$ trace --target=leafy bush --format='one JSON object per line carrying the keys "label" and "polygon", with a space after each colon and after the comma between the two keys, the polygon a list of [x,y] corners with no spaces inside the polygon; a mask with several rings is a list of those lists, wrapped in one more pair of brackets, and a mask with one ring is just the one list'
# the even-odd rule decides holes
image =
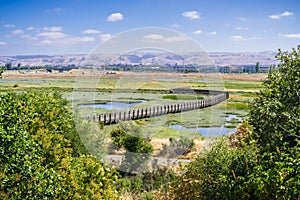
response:
{"label": "leafy bush", "polygon": [[169,191],[171,195],[167,198],[182,199],[278,199],[300,199],[300,103],[300,45],[297,50],[293,49],[291,53],[279,51],[277,57],[280,62],[278,68],[272,67],[267,80],[264,84],[264,88],[258,94],[250,108],[249,120],[239,127],[235,134],[226,138],[219,140],[212,148],[212,150],[200,156],[186,168],[186,172],[181,178],[178,183],[174,184]]}
{"label": "leafy bush", "polygon": [[[87,154],[88,152],[82,143],[76,131],[74,121],[71,114],[67,108],[67,101],[61,97],[59,93],[34,92],[18,93],[9,92],[6,94],[0,96],[0,106],[1,110],[0,117],[0,123],[4,130],[7,130],[13,127],[17,129],[21,129],[26,131],[33,135],[33,134],[38,136],[38,133],[42,133],[60,134],[70,141],[72,145],[74,155]],[[44,148],[48,147],[53,148],[47,144]]]}
{"label": "leafy bush", "polygon": [[173,157],[177,157],[181,155],[185,155],[190,152],[195,145],[194,141],[195,140],[184,137],[170,137],[169,139],[170,145],[163,145],[163,149],[160,151],[159,156],[166,156],[171,158]]}
{"label": "leafy bush", "polygon": [[264,90],[263,88],[253,103],[250,113],[249,122],[253,127],[256,134],[255,138],[261,147],[261,152],[274,152],[276,148],[288,150],[299,147],[300,131],[300,120],[299,122],[300,114],[300,68],[300,45],[298,51],[294,50],[290,53],[279,51],[277,58],[280,62],[277,70],[274,66],[270,69],[274,72],[268,75],[268,80],[264,82]]}
{"label": "leafy bush", "polygon": [[108,134],[103,131],[103,124],[97,123],[91,119],[84,119],[77,117],[79,118],[75,118],[76,129],[81,140],[85,145],[85,147],[91,155],[95,156],[98,159],[102,159],[107,153],[107,149],[105,140],[109,137]]}
{"label": "leafy bush", "polygon": [[171,198],[178,199],[241,199],[251,199],[250,195],[252,191],[248,191],[245,185],[245,178],[244,176],[251,172],[251,166],[255,164],[256,160],[255,148],[251,147],[244,149],[233,148],[229,147],[229,143],[227,138],[223,138],[215,142],[215,143],[210,151],[201,155],[185,169],[187,172],[180,177],[179,181],[175,183],[170,191]]}
{"label": "leafy bush", "polygon": [[145,138],[141,133],[141,128],[133,122],[123,122],[114,129],[110,133],[114,144],[119,148],[123,148],[127,151],[137,153],[151,153],[153,152],[153,148],[151,144],[150,143],[150,139]]}
{"label": "leafy bush", "polygon": [[144,173],[129,177],[125,177],[118,180],[117,183],[118,190],[122,193],[130,193],[130,194],[140,198],[141,199],[148,199],[146,198],[155,199],[151,194],[151,198],[150,197],[149,193],[153,193],[153,191],[159,191],[164,193],[168,190],[168,186],[173,182],[176,180],[178,175],[173,171],[172,170],[167,168],[168,167],[159,167],[158,169]]}
{"label": "leafy bush", "polygon": [[145,171],[147,167],[147,163],[149,160],[153,151],[153,147],[150,143],[150,140],[142,136],[140,127],[133,122],[124,122],[117,127],[111,131],[111,135],[113,142],[113,144],[120,148],[124,148],[126,151],[124,158],[120,167],[119,166],[119,171],[124,175],[128,175],[128,173],[135,173]]}
{"label": "leafy bush", "polygon": [[66,192],[60,195],[59,198],[62,199],[117,199],[118,197],[117,191],[115,185],[118,178],[118,174],[115,170],[103,165],[97,161],[94,157],[88,156],[83,156],[79,157],[73,157],[64,159],[58,171],[65,179],[60,183],[63,185]]}
{"label": "leafy bush", "polygon": [[268,74],[268,80],[264,82],[264,88],[258,95],[254,101],[250,111],[249,122],[253,127],[254,131],[253,137],[257,142],[260,151],[259,156],[259,164],[253,169],[257,172],[250,175],[253,188],[258,188],[254,194],[262,199],[295,199],[300,198],[300,167],[299,163],[300,157],[300,93],[300,45],[297,50],[293,49],[291,53],[279,51],[277,58],[280,62],[278,68],[273,66],[271,69],[272,73]]}
{"label": "leafy bush", "polygon": [[77,134],[71,114],[67,109],[66,102],[59,94],[55,93],[36,92],[18,93],[9,92],[0,96],[0,193],[0,199],[70,199],[77,198],[112,199],[117,198],[117,195],[114,184],[117,178],[116,171],[108,168],[94,158],[83,156],[86,151]]}
{"label": "leafy bush", "polygon": [[0,199],[31,199],[54,198],[58,198],[60,194],[64,193],[63,187],[60,183],[63,178],[50,167],[44,164],[42,155],[43,151],[38,142],[27,132],[21,129],[12,127],[5,130],[0,125],[0,140],[1,144],[0,149]]}

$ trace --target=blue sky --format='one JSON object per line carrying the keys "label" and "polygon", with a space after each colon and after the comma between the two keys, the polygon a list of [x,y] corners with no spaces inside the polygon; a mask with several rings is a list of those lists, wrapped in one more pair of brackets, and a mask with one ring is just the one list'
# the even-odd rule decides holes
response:
{"label": "blue sky", "polygon": [[201,45],[208,51],[221,51],[225,52],[248,51],[254,52],[271,50],[275,51],[279,48],[286,50],[290,50],[300,44],[300,0],[186,0],[78,0],[0,0],[0,55],[58,54],[88,53],[100,43],[122,32],[137,28],[150,27],[157,27],[171,29],[182,33],[190,37]]}

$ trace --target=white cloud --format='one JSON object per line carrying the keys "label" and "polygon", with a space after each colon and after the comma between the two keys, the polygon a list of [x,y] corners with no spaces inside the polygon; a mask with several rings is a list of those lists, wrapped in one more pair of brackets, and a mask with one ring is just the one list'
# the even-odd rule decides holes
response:
{"label": "white cloud", "polygon": [[300,39],[300,33],[296,33],[294,34],[279,34],[279,36],[289,38],[296,39]]}
{"label": "white cloud", "polygon": [[31,36],[29,35],[21,35],[21,38],[31,38]]}
{"label": "white cloud", "polygon": [[151,34],[144,36],[144,39],[149,40],[163,40],[164,37],[162,35],[156,34]]}
{"label": "white cloud", "polygon": [[31,31],[35,30],[35,27],[31,26],[29,26],[29,28],[28,26],[26,30]]}
{"label": "white cloud", "polygon": [[101,34],[100,35],[101,31],[93,29],[87,29],[81,32],[84,34],[97,35],[98,35],[98,36],[101,41],[102,42],[110,39],[112,36],[111,34]]}
{"label": "white cloud", "polygon": [[244,27],[238,26],[240,27],[237,27],[234,29],[239,30],[248,30],[248,27]]}
{"label": "white cloud", "polygon": [[144,41],[147,42],[153,43],[162,42],[172,43],[175,42],[180,42],[188,40],[187,37],[183,36],[184,35],[174,36],[164,36],[157,34],[151,34],[144,36]]}
{"label": "white cloud", "polygon": [[115,13],[111,14],[111,15],[107,17],[107,21],[112,22],[119,21],[124,19],[123,15],[120,13]]}
{"label": "white cloud", "polygon": [[202,32],[203,31],[199,29],[195,31],[194,30],[193,34],[201,34]]}
{"label": "white cloud", "polygon": [[211,32],[209,32],[209,35],[216,35],[218,33],[215,31]]}
{"label": "white cloud", "polygon": [[[30,26],[25,29],[28,31],[34,31],[34,34],[24,34],[24,31],[20,29],[13,30],[11,34],[6,37],[9,37],[18,36],[31,43],[31,44],[39,46],[40,45],[48,45],[63,46],[74,45],[83,43],[87,43],[96,41],[96,37],[86,36],[76,36],[67,34],[63,32],[63,28],[59,26],[53,26],[40,28],[31,26]],[[88,29],[83,31],[84,33],[95,34],[100,34],[101,32],[96,30],[90,29]]]}
{"label": "white cloud", "polygon": [[240,17],[237,19],[241,22],[243,22],[247,20],[245,17]]}
{"label": "white cloud", "polygon": [[95,41],[95,38],[93,37],[79,37],[65,35],[67,36],[63,38],[52,39],[54,38],[46,38],[41,40],[34,44],[37,45],[54,45],[58,46],[61,45],[65,46],[68,45],[72,45],[80,43],[93,42]]}
{"label": "white cloud", "polygon": [[234,35],[229,38],[229,39],[233,41],[238,41],[236,42],[241,41],[246,41],[259,39],[260,38],[252,37],[244,37],[240,35]]}
{"label": "white cloud", "polygon": [[175,23],[175,24],[170,25],[171,28],[179,28],[181,26],[179,25]]}
{"label": "white cloud", "polygon": [[[99,40],[103,41],[108,39],[112,36],[109,34],[101,34],[101,31],[93,29],[87,29],[82,31],[83,34],[91,34],[89,35],[82,36],[70,35],[68,34],[63,32],[63,28],[59,26],[54,26],[48,27],[38,28],[31,26],[30,26],[25,29],[28,31],[34,31],[33,34],[24,34],[24,31],[20,29],[13,30],[10,35],[6,36],[9,37],[18,36],[23,39],[35,46],[47,46],[52,45],[56,46],[63,47],[70,45],[79,45],[83,43],[89,43],[97,41],[95,40],[101,41]],[[3,42],[2,41],[0,45],[5,45],[8,43]]]}
{"label": "white cloud", "polygon": [[42,32],[40,33],[39,33],[35,36],[42,37],[43,37],[47,39],[54,40],[60,39],[68,36],[64,33],[62,32]]}
{"label": "white cloud", "polygon": [[44,27],[43,30],[46,31],[55,32],[59,32],[63,31],[63,28],[58,26],[53,26],[51,27]]}
{"label": "white cloud", "polygon": [[169,37],[165,37],[165,41],[169,43],[178,42],[187,41],[188,40],[187,37],[186,37],[182,35],[183,36],[175,36]]}
{"label": "white cloud", "polygon": [[12,35],[17,35],[25,33],[24,32],[24,31],[20,29],[17,29],[12,31]]}
{"label": "white cloud", "polygon": [[183,16],[190,19],[194,20],[195,19],[199,19],[200,17],[200,13],[196,11],[189,11],[182,13]]}
{"label": "white cloud", "polygon": [[53,43],[53,41],[49,40],[45,39],[47,40],[42,40],[38,43],[35,45],[48,45]]}
{"label": "white cloud", "polygon": [[235,41],[245,41],[246,40],[243,36],[237,35],[233,35],[235,36],[232,36],[231,35],[230,40]]}
{"label": "white cloud", "polygon": [[[52,45],[61,46],[61,45],[65,46],[69,45],[73,45],[81,43],[93,42],[96,41],[95,37],[87,36],[75,36],[69,35],[65,33],[58,31],[47,31],[43,32],[37,33],[35,37],[31,37],[33,38],[32,39],[36,38],[34,44],[37,45]],[[56,29],[48,29],[46,30],[54,30]]]}
{"label": "white cloud", "polygon": [[15,25],[11,24],[5,24],[4,27],[7,28],[15,28]]}
{"label": "white cloud", "polygon": [[291,12],[286,11],[280,14],[270,15],[269,17],[272,19],[281,19],[283,17],[287,17],[295,15]]}
{"label": "white cloud", "polygon": [[7,42],[0,41],[0,46],[4,46],[8,44]]}
{"label": "white cloud", "polygon": [[110,34],[100,34],[99,36],[101,41],[103,42],[104,41],[108,40],[113,36]]}
{"label": "white cloud", "polygon": [[85,29],[87,30],[83,30],[82,33],[85,34],[100,34],[101,32],[101,31],[93,29]]}
{"label": "white cloud", "polygon": [[95,38],[93,37],[72,37],[71,36],[70,41],[76,42],[74,43],[81,42],[94,42],[95,40]]}

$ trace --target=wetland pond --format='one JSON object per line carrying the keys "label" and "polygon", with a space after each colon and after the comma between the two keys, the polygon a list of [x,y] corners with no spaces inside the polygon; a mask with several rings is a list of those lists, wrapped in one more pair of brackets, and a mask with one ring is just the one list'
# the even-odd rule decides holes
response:
{"label": "wetland pond", "polygon": [[[168,128],[176,130],[181,130],[193,132],[197,132],[201,134],[202,136],[206,137],[210,137],[226,135],[226,134],[233,133],[236,131],[236,128],[228,128],[223,125],[219,127],[204,127],[192,128],[188,128],[182,125],[178,124],[174,125],[169,125]],[[243,118],[233,114],[229,114],[225,119],[226,122],[229,122],[233,120],[238,120],[236,121],[242,122],[242,120]]]}
{"label": "wetland pond", "polygon": [[79,106],[79,108],[99,108],[109,110],[121,110],[135,106],[143,103],[148,102],[145,100],[140,100],[142,101],[134,102],[123,102],[113,101],[104,103],[92,104],[84,104]]}
{"label": "wetland pond", "polygon": [[[236,128],[231,128],[227,127],[227,125],[231,125],[231,127],[233,123],[238,123],[242,122],[243,118],[238,116],[239,115],[232,114],[228,114],[225,118],[225,122],[222,126],[216,127],[204,127],[190,128],[180,124],[167,125],[168,128],[175,130],[180,130],[200,133],[202,136],[206,137],[210,137],[226,135],[226,134],[235,132]],[[118,110],[118,111],[126,109],[147,102],[146,100],[141,100],[139,101],[132,102],[118,101],[110,101],[105,103],[83,104],[78,106],[78,108],[87,108],[100,109],[98,108],[109,110]]]}

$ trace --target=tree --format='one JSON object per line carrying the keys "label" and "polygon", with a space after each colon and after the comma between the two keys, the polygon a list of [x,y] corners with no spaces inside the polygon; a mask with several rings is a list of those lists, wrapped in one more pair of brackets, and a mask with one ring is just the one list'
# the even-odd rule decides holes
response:
{"label": "tree", "polygon": [[124,148],[126,151],[126,153],[119,170],[122,174],[126,175],[133,172],[139,172],[145,170],[147,162],[150,158],[151,154],[154,150],[152,145],[150,144],[150,140],[145,138],[142,136],[140,127],[133,122],[124,122],[110,132],[113,144],[120,148]]}
{"label": "tree", "polygon": [[259,73],[260,65],[259,67],[259,62],[257,62],[255,68],[255,72],[258,73]]}
{"label": "tree", "polygon": [[264,88],[257,95],[250,107],[249,119],[240,126],[235,134],[226,139],[221,139],[213,146],[211,151],[201,155],[186,168],[186,173],[176,182],[174,182],[169,192],[176,199],[187,197],[190,199],[294,199],[300,199],[300,102],[300,45],[297,50],[293,49],[291,53],[279,51],[277,58],[281,63],[276,67],[272,65],[268,78],[264,83]]}
{"label": "tree", "polygon": [[258,196],[262,198],[269,199],[279,198],[294,199],[300,198],[300,108],[300,45],[297,49],[293,49],[291,53],[279,51],[277,58],[280,62],[279,67],[272,66],[268,78],[264,83],[264,89],[260,91],[257,97],[253,102],[249,115],[249,123],[253,126],[254,132],[253,137],[257,142],[260,151],[259,156],[260,163],[255,168],[256,173],[253,173],[250,180],[254,187],[261,189],[256,191]]}
{"label": "tree", "polygon": [[300,124],[299,120],[300,116],[300,70],[300,45],[297,52],[295,49],[290,53],[279,51],[277,58],[280,62],[280,63],[277,69],[273,65],[272,68],[273,73],[268,74],[268,79],[264,83],[264,89],[259,93],[257,98],[253,102],[250,112],[249,122],[253,126],[256,133],[256,137],[258,144],[262,146],[261,151],[264,152],[272,152],[278,148],[281,150],[289,151],[297,146],[300,138]]}
{"label": "tree", "polygon": [[21,70],[21,63],[18,63],[17,65],[17,69],[20,70]]}
{"label": "tree", "polygon": [[117,178],[116,171],[105,166],[93,157],[88,155],[76,132],[72,116],[68,109],[66,100],[62,98],[60,94],[53,92],[31,92],[18,93],[10,92],[0,95],[0,199],[98,199],[117,199],[117,194],[114,184]]}
{"label": "tree", "polygon": [[2,66],[0,66],[0,79],[2,79],[2,75],[4,71]]}
{"label": "tree", "polygon": [[5,66],[6,70],[11,70],[12,68],[12,63],[10,62],[8,63],[6,63]]}

